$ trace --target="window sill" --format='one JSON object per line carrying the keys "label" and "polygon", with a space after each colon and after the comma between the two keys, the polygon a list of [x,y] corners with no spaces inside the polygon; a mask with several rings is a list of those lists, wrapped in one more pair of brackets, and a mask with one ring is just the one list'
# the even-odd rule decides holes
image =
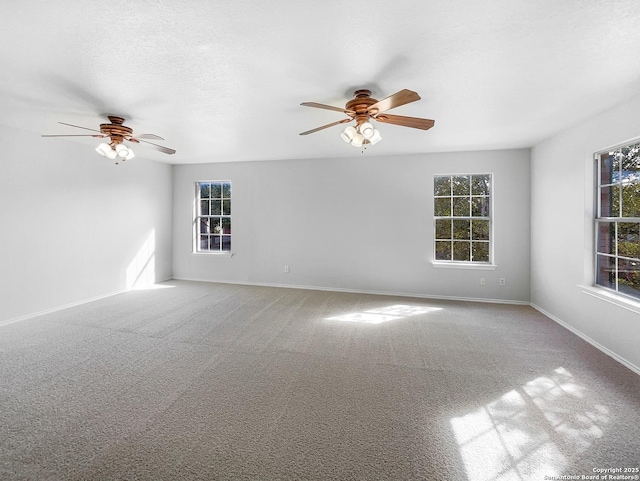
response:
{"label": "window sill", "polygon": [[480,263],[456,262],[452,262],[432,261],[433,267],[438,268],[466,269],[471,270],[495,270],[498,266],[494,264]]}
{"label": "window sill", "polygon": [[191,255],[196,256],[212,256],[227,257],[232,258],[235,254],[234,252],[226,251],[212,251],[210,252],[192,252]]}
{"label": "window sill", "polygon": [[580,285],[578,286],[582,291],[583,293],[592,296],[633,312],[640,314],[640,302],[608,290],[604,288],[600,288],[595,286]]}

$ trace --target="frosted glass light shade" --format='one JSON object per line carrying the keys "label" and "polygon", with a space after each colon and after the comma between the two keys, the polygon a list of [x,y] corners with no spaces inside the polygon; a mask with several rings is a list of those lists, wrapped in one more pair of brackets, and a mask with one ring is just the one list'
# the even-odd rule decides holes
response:
{"label": "frosted glass light shade", "polygon": [[374,132],[374,129],[371,123],[367,122],[365,122],[361,124],[359,128],[359,132],[362,134],[365,139],[369,139],[373,136]]}
{"label": "frosted glass light shade", "polygon": [[126,160],[128,160],[134,157],[135,157],[135,155],[132,149],[129,148],[128,150],[128,154],[125,159]]}
{"label": "frosted glass light shade", "polygon": [[343,132],[340,137],[346,142],[351,142],[354,137],[355,137],[357,133],[356,129],[352,126],[348,126]]}
{"label": "frosted glass light shade", "polygon": [[107,156],[108,152],[110,152],[112,150],[110,146],[109,145],[105,143],[101,143],[95,150],[101,155],[103,156]]}
{"label": "frosted glass light shade", "polygon": [[364,139],[364,138],[362,134],[356,134],[352,140],[351,141],[351,145],[355,147],[361,147],[363,143]]}
{"label": "frosted glass light shade", "polygon": [[106,153],[106,157],[113,160],[114,159],[118,156],[118,154],[115,150],[111,149]]}
{"label": "frosted glass light shade", "polygon": [[122,158],[126,158],[129,154],[129,150],[125,145],[121,144],[117,144],[115,147],[115,151],[116,151],[118,156]]}
{"label": "frosted glass light shade", "polygon": [[376,129],[374,129],[373,134],[369,140],[369,142],[373,145],[374,145],[381,140],[382,140],[382,138],[379,131]]}

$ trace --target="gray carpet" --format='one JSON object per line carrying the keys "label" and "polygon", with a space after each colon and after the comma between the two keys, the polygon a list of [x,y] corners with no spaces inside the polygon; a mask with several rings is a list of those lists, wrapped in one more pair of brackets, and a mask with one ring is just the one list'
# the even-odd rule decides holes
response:
{"label": "gray carpet", "polygon": [[184,479],[443,480],[541,480],[560,475],[594,475],[594,468],[640,467],[640,377],[527,306],[467,303],[262,287],[172,281],[155,290],[136,291],[0,327],[0,480],[180,480]]}

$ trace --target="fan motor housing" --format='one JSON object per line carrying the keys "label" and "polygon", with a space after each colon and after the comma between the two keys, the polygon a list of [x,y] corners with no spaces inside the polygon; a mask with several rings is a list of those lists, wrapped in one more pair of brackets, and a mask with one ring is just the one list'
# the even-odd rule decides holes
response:
{"label": "fan motor housing", "polygon": [[113,116],[108,116],[108,119],[112,122],[109,124],[100,124],[100,129],[101,133],[110,137],[113,142],[119,143],[123,140],[132,135],[134,131],[130,127],[123,125],[125,119],[121,117]]}
{"label": "fan motor housing", "polygon": [[361,89],[354,92],[354,98],[346,103],[345,109],[356,113],[355,118],[358,124],[359,124],[368,120],[370,112],[367,110],[370,106],[378,102],[378,100],[371,97],[371,91],[367,89]]}

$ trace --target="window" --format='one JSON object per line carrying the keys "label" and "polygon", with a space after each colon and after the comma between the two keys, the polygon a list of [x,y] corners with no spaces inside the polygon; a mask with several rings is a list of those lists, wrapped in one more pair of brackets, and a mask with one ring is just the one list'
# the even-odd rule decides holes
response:
{"label": "window", "polygon": [[491,174],[474,174],[472,175],[435,175],[434,180],[435,261],[441,261],[483,263],[489,263],[491,255],[490,235],[491,231]]}
{"label": "window", "polygon": [[640,298],[640,142],[597,155],[597,197],[598,201],[595,225],[596,235],[596,285],[601,286],[632,297]]}
{"label": "window", "polygon": [[225,181],[212,181],[210,182],[197,182],[196,187],[196,205],[197,210],[195,223],[196,227],[196,252],[222,252],[231,250],[231,182]]}

